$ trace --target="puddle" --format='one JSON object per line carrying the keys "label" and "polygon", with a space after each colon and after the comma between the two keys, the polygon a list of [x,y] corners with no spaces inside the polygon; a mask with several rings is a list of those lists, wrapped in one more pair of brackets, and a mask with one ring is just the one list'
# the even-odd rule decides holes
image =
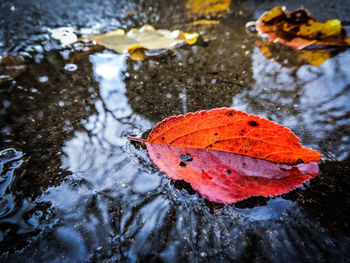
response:
{"label": "puddle", "polygon": [[[119,27],[136,27],[148,23],[169,28],[182,26],[188,31],[188,20],[179,15],[184,3],[155,3],[147,8],[138,2],[105,3],[104,9],[99,1],[79,5],[75,3],[43,3],[38,0],[32,4],[16,1],[11,5],[5,1],[0,6],[14,18],[23,16],[23,20],[11,20],[8,24],[9,31],[0,31],[0,36],[6,35],[0,46],[1,51],[5,51],[15,42],[20,43],[11,51],[11,55],[24,57],[13,61],[12,67],[18,62],[21,70],[0,80],[0,258],[7,262],[27,261],[32,262],[240,262],[332,261],[345,262],[349,259],[350,232],[348,212],[349,206],[350,142],[349,137],[350,50],[337,53],[318,66],[297,62],[286,55],[283,59],[267,58],[257,45],[257,38],[246,33],[244,25],[276,4],[272,2],[249,3],[237,1],[229,15],[220,18],[220,24],[204,29],[210,41],[191,46],[185,45],[170,51],[154,54],[143,61],[133,61],[127,56],[99,47],[93,50],[78,45],[74,48],[61,44],[58,39],[69,41],[87,33],[100,33]],[[144,148],[127,140],[126,135],[143,136],[159,121],[168,116],[218,107],[231,107],[264,117],[288,127],[301,138],[303,145],[319,150],[325,157],[320,166],[320,175],[296,191],[273,198],[254,197],[233,205],[220,205],[209,202],[197,194],[183,182],[171,182],[153,166]],[[336,12],[341,20],[349,15],[340,3],[331,8],[328,3],[317,5],[315,0],[307,6],[315,17],[333,18],[334,13],[324,11],[326,7]],[[50,10],[40,20],[39,27],[33,23],[33,10],[36,6],[42,10]],[[54,20],[52,5],[56,4],[58,20]],[[26,23],[28,28],[17,26],[19,21]],[[294,3],[288,9],[300,6],[299,2]],[[59,15],[69,9],[67,16]]]}

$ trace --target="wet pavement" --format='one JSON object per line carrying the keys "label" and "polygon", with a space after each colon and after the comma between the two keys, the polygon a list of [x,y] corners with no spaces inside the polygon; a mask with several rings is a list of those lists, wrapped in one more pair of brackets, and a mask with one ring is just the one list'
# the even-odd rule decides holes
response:
{"label": "wet pavement", "polygon": [[[237,1],[231,4],[231,12],[219,19],[220,25],[196,26],[190,23],[199,17],[184,16],[185,3],[152,1],[35,1],[1,1],[0,6],[0,51],[9,53],[0,66],[0,262],[71,262],[350,262],[350,229],[349,225],[350,191],[350,136],[350,49],[332,50],[329,58],[317,66],[310,62],[310,57],[279,46],[265,47],[257,36],[246,33],[245,24],[280,2],[272,1]],[[274,198],[254,197],[233,205],[221,205],[209,202],[197,194],[185,182],[173,182],[154,168],[143,145],[129,142],[126,135],[145,137],[156,123],[169,116],[218,107],[231,107],[264,117],[290,128],[301,140],[304,146],[311,147],[324,155],[320,168],[320,175],[297,190]],[[82,45],[64,46],[53,34],[64,26],[68,36],[77,38],[88,33],[97,34],[118,28],[138,27],[147,23],[164,28],[201,32],[202,38],[194,46],[184,45],[141,61],[133,61],[125,54],[118,54],[102,47],[90,48]],[[350,10],[345,1],[327,2],[312,0],[303,5],[319,20],[338,18],[347,24]],[[289,10],[302,6],[302,0],[285,3]]]}

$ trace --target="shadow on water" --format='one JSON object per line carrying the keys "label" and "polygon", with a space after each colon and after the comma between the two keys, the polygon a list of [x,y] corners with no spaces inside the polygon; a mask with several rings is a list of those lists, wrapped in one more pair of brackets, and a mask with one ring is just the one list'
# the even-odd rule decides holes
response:
{"label": "shadow on water", "polygon": [[[265,8],[262,4],[253,5],[239,2],[232,13],[220,20],[220,25],[205,29],[210,40],[191,46],[184,46],[137,63],[125,56],[99,47],[90,51],[78,45],[73,48],[63,48],[50,40],[36,40],[27,47],[15,49],[13,55],[21,54],[24,58],[25,68],[1,84],[0,135],[0,261],[17,262],[24,259],[28,262],[225,262],[325,262],[335,260],[345,263],[349,258],[350,233],[348,212],[349,208],[349,100],[349,51],[337,54],[319,66],[293,63],[284,64],[284,59],[275,61],[265,57],[256,44],[256,38],[245,34],[244,24]],[[303,144],[319,150],[325,157],[320,166],[321,174],[310,182],[288,194],[273,198],[254,197],[233,205],[214,204],[201,197],[185,182],[171,182],[153,166],[145,149],[139,144],[131,143],[124,137],[128,134],[139,136],[148,132],[157,121],[171,115],[224,106],[237,108],[271,119],[292,129],[302,140]],[[144,3],[132,1],[128,5],[135,15],[118,19],[133,25],[147,19],[143,12],[155,23],[173,26],[184,23],[176,12],[164,11],[161,4],[145,11]]]}

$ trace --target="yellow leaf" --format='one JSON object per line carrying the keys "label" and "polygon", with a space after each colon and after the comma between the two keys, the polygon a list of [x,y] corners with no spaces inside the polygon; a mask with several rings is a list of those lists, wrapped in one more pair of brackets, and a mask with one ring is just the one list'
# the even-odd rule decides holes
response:
{"label": "yellow leaf", "polygon": [[276,7],[267,12],[266,12],[260,16],[259,20],[264,23],[270,23],[272,20],[282,16],[283,17],[285,17],[285,7],[283,6],[280,6]]}
{"label": "yellow leaf", "polygon": [[219,17],[229,12],[230,12],[230,8],[229,8],[231,0],[187,0],[186,3],[186,7],[189,11],[189,16],[194,16],[192,15],[199,16],[212,17],[216,16]]}
{"label": "yellow leaf", "polygon": [[340,20],[336,19],[332,20],[329,20],[324,23],[321,23],[313,20],[309,20],[307,24],[302,24],[299,29],[297,35],[306,37],[311,38],[315,38],[324,39],[330,37],[337,37],[341,35],[342,30],[342,26]]}
{"label": "yellow leaf", "polygon": [[193,25],[216,25],[221,23],[217,20],[212,20],[200,19],[202,20],[193,21],[195,22],[191,23]]}
{"label": "yellow leaf", "polygon": [[129,52],[130,58],[136,61],[140,61],[146,58],[145,49],[141,48],[137,48],[135,49],[130,49]]}
{"label": "yellow leaf", "polygon": [[317,21],[312,17],[310,16],[309,12],[303,9],[294,10],[290,12],[287,12],[284,7],[278,6],[262,14],[256,23],[256,30],[262,35],[267,37],[270,41],[279,43],[298,49],[303,49],[312,46],[324,47],[325,46],[348,46],[350,42],[349,38],[346,37],[346,33],[341,24],[341,20],[335,19],[329,20],[323,23]]}
{"label": "yellow leaf", "polygon": [[131,59],[140,60],[145,58],[144,50],[161,49],[173,49],[176,45],[184,43],[193,44],[197,41],[198,33],[187,33],[177,30],[172,31],[163,29],[157,30],[153,27],[149,25],[145,25],[139,29],[134,28],[125,34],[124,30],[120,29],[104,34],[88,38],[92,41],[94,41],[98,44],[114,50],[119,53],[125,53],[129,51]]}
{"label": "yellow leaf", "polygon": [[195,43],[196,42],[198,37],[198,33],[186,33],[180,32],[180,38],[184,40],[186,43],[191,45]]}

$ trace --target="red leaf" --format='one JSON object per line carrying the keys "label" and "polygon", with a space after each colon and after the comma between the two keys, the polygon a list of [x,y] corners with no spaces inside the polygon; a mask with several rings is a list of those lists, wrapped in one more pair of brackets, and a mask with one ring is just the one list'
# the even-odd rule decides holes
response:
{"label": "red leaf", "polygon": [[[251,196],[272,196],[282,194],[302,185],[306,181],[318,175],[318,163],[322,155],[311,149],[302,147],[299,143],[300,139],[293,134],[290,130],[271,121],[233,109],[222,108],[209,111],[204,111],[177,116],[166,119],[154,127],[147,140],[132,138],[129,139],[145,143],[151,159],[156,166],[170,178],[176,180],[185,180],[198,192],[212,201],[223,203],[233,203]],[[305,164],[290,165],[299,162],[309,162]],[[275,163],[289,163],[288,165]]]}
{"label": "red leaf", "polygon": [[319,162],[322,155],[315,151],[309,148],[303,148],[300,143],[300,139],[287,128],[266,119],[240,111],[227,108],[221,108],[208,111],[195,112],[184,115],[170,117],[157,124],[153,129],[146,142],[158,144],[166,144],[174,146],[180,146],[197,148],[218,150],[241,154],[278,163],[296,164],[302,162],[308,163],[312,161]]}
{"label": "red leaf", "polygon": [[214,202],[231,204],[244,199],[254,196],[263,196],[267,197],[282,194],[290,191],[300,186],[305,182],[313,178],[318,175],[318,166],[316,162],[304,164],[299,164],[295,166],[283,165],[278,165],[267,161],[246,156],[222,151],[175,146],[146,143],[147,149],[151,159],[161,172],[165,173],[170,178],[174,180],[184,180],[191,184],[192,188],[209,200]]}

